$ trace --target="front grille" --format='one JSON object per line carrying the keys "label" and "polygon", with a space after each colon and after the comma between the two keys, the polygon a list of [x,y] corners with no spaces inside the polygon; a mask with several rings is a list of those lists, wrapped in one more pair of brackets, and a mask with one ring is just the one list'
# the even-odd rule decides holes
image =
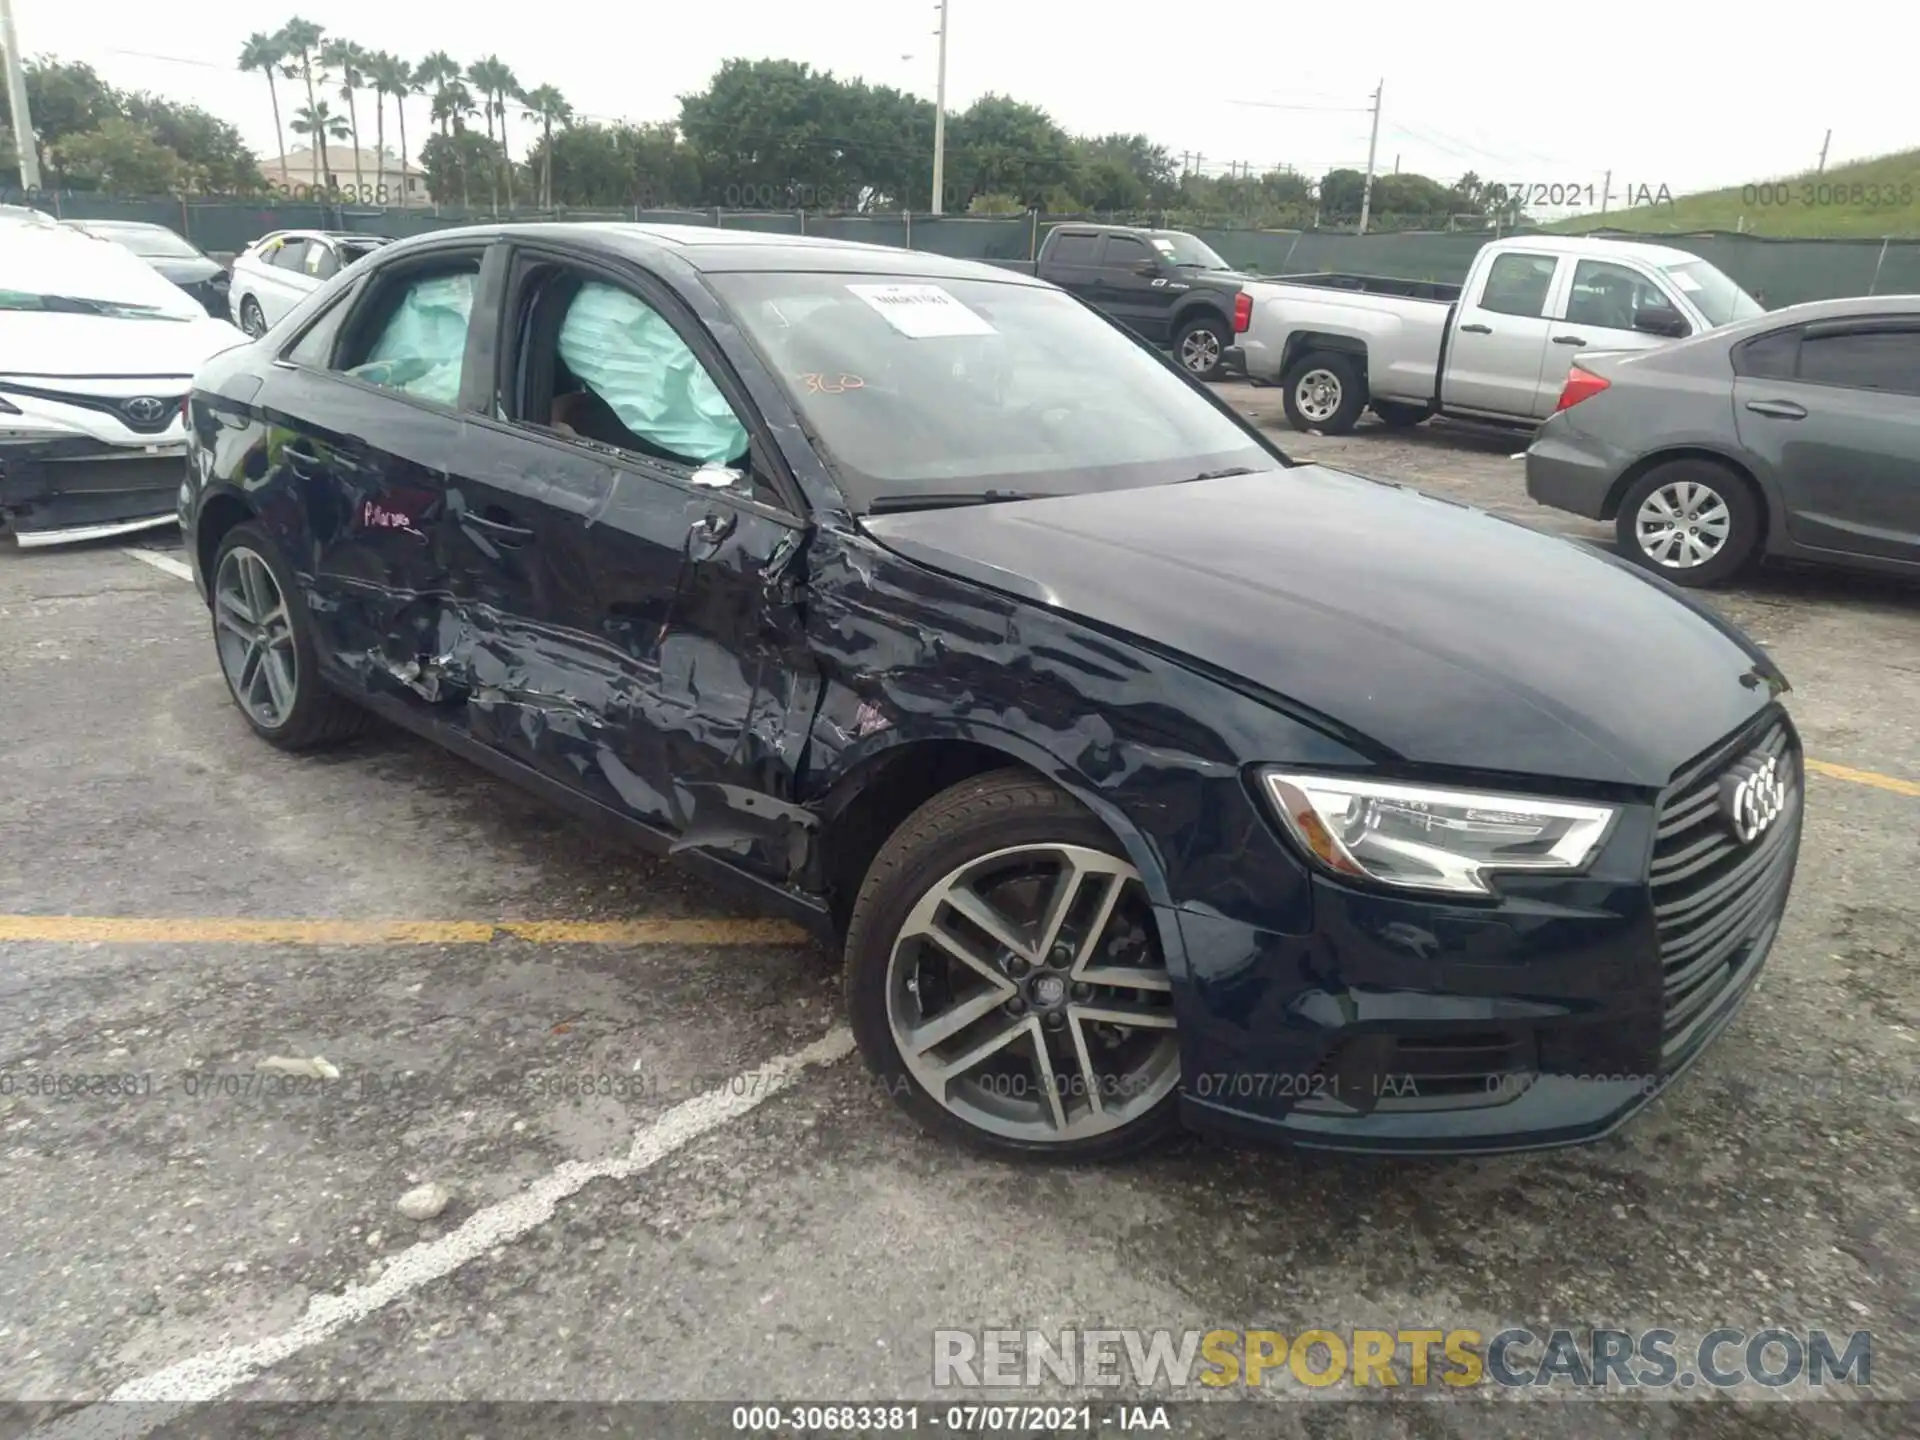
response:
{"label": "front grille", "polygon": [[1482,1032],[1417,1035],[1372,1034],[1352,1037],[1333,1047],[1320,1061],[1302,1088],[1304,1096],[1297,1108],[1305,1112],[1338,1113],[1408,1112],[1485,1107],[1512,1099],[1527,1088],[1538,1069],[1533,1034],[1527,1030],[1490,1030]]}
{"label": "front grille", "polygon": [[[1803,777],[1797,740],[1786,717],[1777,715],[1684,768],[1660,802],[1650,875],[1664,990],[1662,1061],[1669,1065],[1681,1060],[1752,977],[1783,912],[1797,853],[1802,814]],[[1750,843],[1740,840],[1729,818],[1721,784],[1729,774],[1769,758],[1778,762],[1787,794],[1786,803],[1769,827]]]}
{"label": "front grille", "polygon": [[[179,416],[185,394],[178,392],[168,393],[163,390],[140,396],[106,396],[61,391],[11,383],[3,387],[9,393],[43,399],[75,407],[112,415],[131,431],[140,434],[159,434],[168,430]],[[163,385],[180,383],[176,381],[162,381]],[[152,401],[142,406],[138,401]]]}

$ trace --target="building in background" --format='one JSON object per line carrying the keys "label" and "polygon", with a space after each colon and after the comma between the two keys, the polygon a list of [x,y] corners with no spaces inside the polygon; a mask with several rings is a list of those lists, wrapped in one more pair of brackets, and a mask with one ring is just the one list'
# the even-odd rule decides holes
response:
{"label": "building in background", "polygon": [[397,155],[363,150],[356,153],[348,144],[327,147],[325,170],[317,151],[305,147],[288,150],[284,167],[277,156],[266,157],[259,166],[271,189],[295,199],[304,199],[316,192],[339,191],[342,195],[373,204],[396,205],[428,202],[427,172],[409,162],[403,167]]}

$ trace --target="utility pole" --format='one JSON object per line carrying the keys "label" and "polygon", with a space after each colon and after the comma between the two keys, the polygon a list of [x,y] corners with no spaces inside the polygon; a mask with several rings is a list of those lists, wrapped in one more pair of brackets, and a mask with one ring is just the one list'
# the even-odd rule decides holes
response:
{"label": "utility pole", "polygon": [[938,216],[944,214],[944,163],[948,14],[949,0],[937,0],[939,15],[938,44],[938,62],[931,214]]}
{"label": "utility pole", "polygon": [[36,139],[33,131],[11,0],[0,0],[0,43],[4,43],[6,75],[10,98],[11,122],[14,133],[22,188],[29,193],[39,192],[41,184]]}
{"label": "utility pole", "polygon": [[1832,134],[1831,127],[1826,131],[1822,145],[1816,173],[1823,173]]}
{"label": "utility pole", "polygon": [[1372,121],[1362,206],[1359,224],[1359,233],[1363,235],[1367,232],[1370,215],[1371,196],[1373,185],[1382,93],[1384,88],[1383,78],[1373,94]]}
{"label": "utility pole", "polygon": [[1400,172],[1401,155],[1397,154],[1395,155],[1392,174],[1398,175]]}
{"label": "utility pole", "polygon": [[1600,203],[1599,213],[1603,216],[1607,214],[1610,201],[1611,185],[1611,171],[1609,168],[1605,173]]}

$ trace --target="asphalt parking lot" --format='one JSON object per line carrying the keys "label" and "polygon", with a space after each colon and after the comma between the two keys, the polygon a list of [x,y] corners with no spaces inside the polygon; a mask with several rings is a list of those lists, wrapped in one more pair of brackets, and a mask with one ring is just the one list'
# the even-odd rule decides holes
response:
{"label": "asphalt parking lot", "polygon": [[[229,702],[175,540],[163,532],[125,545],[0,553],[0,1225],[0,1400],[20,1402],[6,1423],[83,1429],[99,1400],[933,1400],[933,1332],[984,1327],[1308,1330],[1591,1326],[1872,1331],[1874,1396],[1920,1397],[1920,588],[1813,571],[1766,573],[1712,599],[1780,660],[1811,761],[1806,842],[1784,933],[1753,1001],[1696,1069],[1617,1135],[1586,1149],[1476,1161],[1376,1161],[1186,1145],[1103,1171],[1031,1170],[979,1160],[919,1134],[850,1056],[832,957],[663,862],[626,850],[417,740],[381,730],[324,757],[289,758],[254,740]],[[1653,1435],[1913,1434],[1913,1409],[1828,1396],[1736,1409],[1700,1388],[1626,1416],[1595,1404],[1504,1406],[1456,1394],[1388,1409],[1326,1403],[1368,1392],[1281,1386],[1181,1424],[1277,1435],[1543,1436],[1622,1428]],[[1428,489],[1579,539],[1606,533],[1527,502],[1512,439],[1446,428],[1308,438],[1278,429],[1292,452]],[[451,1192],[437,1216],[412,1220],[396,1202],[427,1183]],[[1234,387],[1235,403],[1279,427],[1274,392]]]}

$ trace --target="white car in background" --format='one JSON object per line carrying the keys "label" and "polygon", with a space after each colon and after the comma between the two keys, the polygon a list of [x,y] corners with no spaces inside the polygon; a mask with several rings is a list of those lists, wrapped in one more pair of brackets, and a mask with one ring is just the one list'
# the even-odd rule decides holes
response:
{"label": "white car in background", "polygon": [[229,288],[230,313],[234,322],[251,338],[265,333],[304,298],[352,263],[391,241],[389,237],[321,230],[288,230],[271,232],[252,243],[234,260]]}
{"label": "white car in background", "polygon": [[0,223],[0,524],[22,547],[96,538],[173,523],[185,472],[184,404],[195,371],[214,355],[245,342],[228,321],[214,317],[132,251],[65,228]]}

